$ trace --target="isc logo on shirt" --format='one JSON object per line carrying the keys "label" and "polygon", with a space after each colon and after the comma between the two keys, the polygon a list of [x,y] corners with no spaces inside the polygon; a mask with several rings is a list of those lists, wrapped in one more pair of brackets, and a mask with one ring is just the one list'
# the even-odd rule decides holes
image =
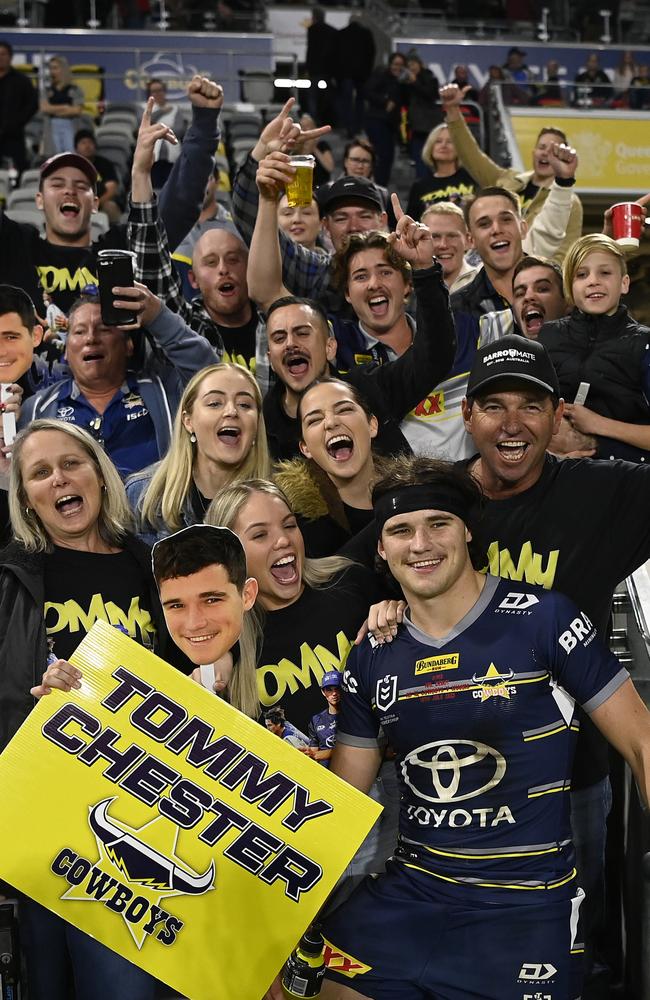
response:
{"label": "isc logo on shirt", "polygon": [[415,666],[415,675],[444,671],[445,670],[457,669],[459,665],[459,653],[452,653],[430,657],[416,661]]}

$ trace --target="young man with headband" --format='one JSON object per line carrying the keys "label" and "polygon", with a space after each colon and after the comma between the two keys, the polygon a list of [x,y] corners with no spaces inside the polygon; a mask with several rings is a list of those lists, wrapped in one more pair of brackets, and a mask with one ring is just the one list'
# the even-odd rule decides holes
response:
{"label": "young man with headband", "polygon": [[513,1000],[534,992],[572,999],[580,995],[580,947],[576,924],[582,892],[576,884],[568,799],[578,703],[629,762],[646,802],[650,789],[650,717],[625,670],[598,639],[590,621],[562,594],[476,572],[486,555],[474,548],[473,531],[479,522],[482,492],[463,469],[426,458],[396,458],[373,490],[379,557],[403,590],[409,608],[393,642],[379,647],[370,637],[353,650],[348,661],[331,770],[367,793],[381,761],[382,731],[396,752],[402,795],[399,845],[384,875],[365,881],[348,901],[325,920],[324,933],[333,954],[346,956],[355,972],[353,980],[332,961],[322,993],[323,1000],[371,997],[375,1000],[423,1000],[434,995],[459,1000],[469,996]]}

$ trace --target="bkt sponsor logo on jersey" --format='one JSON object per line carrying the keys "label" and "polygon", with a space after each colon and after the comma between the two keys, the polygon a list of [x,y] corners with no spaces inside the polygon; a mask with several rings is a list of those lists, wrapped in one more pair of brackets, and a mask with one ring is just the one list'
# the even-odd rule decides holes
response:
{"label": "bkt sponsor logo on jersey", "polygon": [[559,638],[559,643],[567,654],[570,654],[577,645],[579,641],[586,647],[592,642],[596,635],[593,625],[588,617],[582,612],[579,617],[577,617],[572,621],[567,629],[563,631]]}
{"label": "bkt sponsor logo on jersey", "polygon": [[531,608],[535,605],[539,603],[539,599],[534,595],[515,592],[509,592],[499,605],[495,613],[500,614],[507,614],[528,615],[532,614]]}

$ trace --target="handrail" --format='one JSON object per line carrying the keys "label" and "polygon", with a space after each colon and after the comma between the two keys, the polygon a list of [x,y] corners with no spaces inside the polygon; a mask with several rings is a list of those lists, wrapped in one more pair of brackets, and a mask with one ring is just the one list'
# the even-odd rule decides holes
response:
{"label": "handrail", "polygon": [[650,620],[650,565],[646,562],[633,573],[626,581],[626,585],[630,600],[635,621],[640,634],[650,648],[650,628],[648,624]]}

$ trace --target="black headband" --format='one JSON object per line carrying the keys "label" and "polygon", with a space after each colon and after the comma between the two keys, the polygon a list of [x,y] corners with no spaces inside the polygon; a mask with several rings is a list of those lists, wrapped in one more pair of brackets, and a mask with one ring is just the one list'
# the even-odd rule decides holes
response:
{"label": "black headband", "polygon": [[424,510],[438,510],[457,515],[466,525],[471,514],[472,506],[459,490],[452,485],[421,485],[401,487],[383,495],[374,503],[374,516],[379,534],[387,520],[397,515]]}

